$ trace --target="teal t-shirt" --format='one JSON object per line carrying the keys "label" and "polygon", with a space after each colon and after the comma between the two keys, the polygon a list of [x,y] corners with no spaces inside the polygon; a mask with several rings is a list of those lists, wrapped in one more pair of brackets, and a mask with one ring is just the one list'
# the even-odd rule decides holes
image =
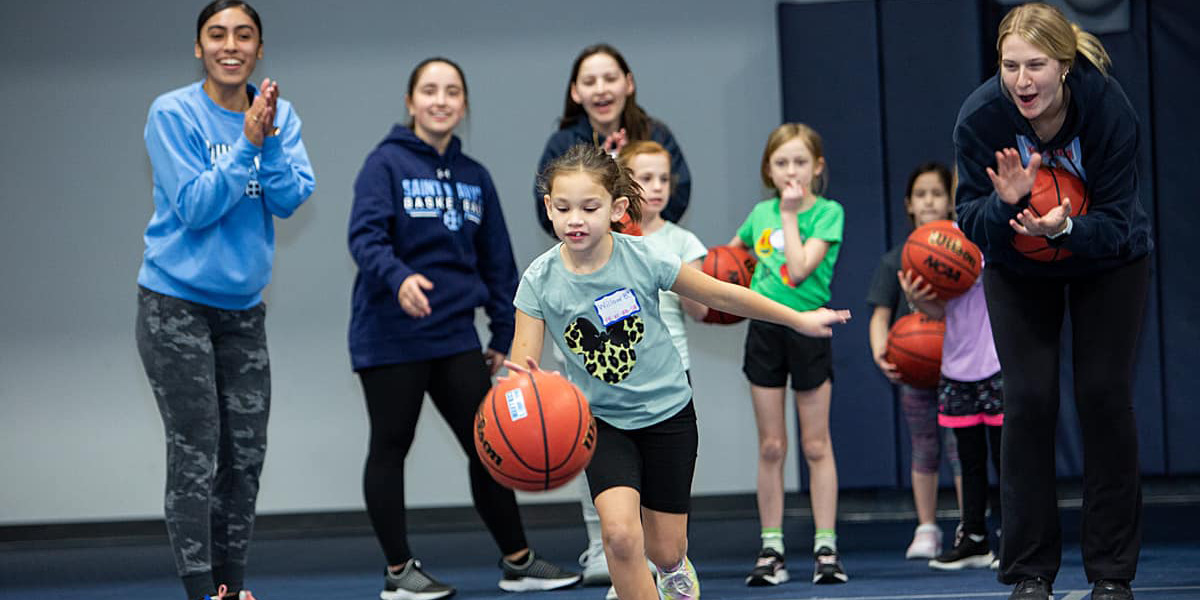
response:
{"label": "teal t-shirt", "polygon": [[[667,220],[660,229],[642,237],[657,252],[668,253],[678,256],[683,264],[690,263],[704,258],[708,250],[694,233]],[[674,291],[665,290],[660,292],[660,315],[671,334],[674,345],[679,353],[685,369],[690,369],[690,361],[687,344],[687,335],[685,323],[685,313],[678,295]]]}
{"label": "teal t-shirt", "polygon": [[798,214],[798,226],[802,242],[812,238],[828,241],[830,245],[825,257],[809,277],[797,284],[788,280],[779,197],[758,202],[736,233],[743,243],[752,249],[758,262],[750,285],[750,289],[798,311],[811,310],[824,306],[830,300],[830,286],[843,235],[844,211],[841,205],[835,201],[818,196],[813,207]]}
{"label": "teal t-shirt", "polygon": [[513,306],[530,316],[543,320],[552,340],[565,354],[567,375],[584,392],[595,416],[621,429],[638,429],[661,422],[681,410],[692,398],[678,351],[659,313],[659,291],[671,288],[682,264],[677,256],[653,251],[641,238],[613,233],[613,251],[609,261],[596,272],[584,275],[569,272],[562,261],[559,243],[533,261],[525,271],[518,286]]}

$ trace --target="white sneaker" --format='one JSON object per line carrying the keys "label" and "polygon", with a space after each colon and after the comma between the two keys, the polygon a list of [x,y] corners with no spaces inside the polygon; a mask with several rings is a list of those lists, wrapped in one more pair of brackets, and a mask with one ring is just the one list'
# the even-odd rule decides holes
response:
{"label": "white sneaker", "polygon": [[606,557],[601,540],[592,540],[579,558],[579,564],[583,568],[582,577],[582,585],[587,586],[602,585],[611,583]]}
{"label": "white sneaker", "polygon": [[942,553],[942,544],[943,532],[937,524],[922,524],[915,529],[914,536],[905,554],[905,559],[934,559]]}

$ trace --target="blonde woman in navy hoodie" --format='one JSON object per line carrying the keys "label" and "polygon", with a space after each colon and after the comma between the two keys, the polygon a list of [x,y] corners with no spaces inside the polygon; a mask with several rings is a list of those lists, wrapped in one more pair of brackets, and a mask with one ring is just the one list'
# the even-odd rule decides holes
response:
{"label": "blonde woman in navy hoodie", "polygon": [[[423,398],[427,392],[467,455],[473,503],[502,553],[500,587],[507,591],[548,590],[574,585],[580,578],[539,558],[528,548],[513,492],[494,482],[478,459],[471,439],[473,415],[510,347],[514,328],[514,298],[518,275],[497,193],[487,169],[461,152],[461,143],[452,133],[467,111],[467,86],[460,67],[446,58],[430,58],[420,63],[410,75],[406,96],[409,124],[396,126],[368,157],[357,178],[349,231],[349,249],[360,270],[354,283],[349,341],[352,364],[362,383],[370,419],[371,435],[364,475],[364,495],[369,516],[388,563],[382,600],[437,600],[456,591],[427,574],[409,549],[404,501],[404,463],[414,437]],[[491,341],[482,349],[474,324],[476,307],[484,307],[490,321]]]}
{"label": "blonde woman in navy hoodie", "polygon": [[[1138,151],[1140,140],[1136,115],[1117,81],[1106,71],[1111,61],[1098,39],[1069,22],[1056,8],[1039,2],[1015,7],[999,24],[999,72],[970,95],[961,108],[954,132],[958,169],[957,208],[963,231],[986,252],[984,291],[1004,380],[1005,414],[1001,448],[1002,536],[999,581],[1015,585],[1012,600],[1047,600],[1060,565],[1062,540],[1058,519],[1055,484],[1055,432],[1058,413],[1060,342],[1064,313],[1070,311],[1076,408],[1080,418],[1085,458],[1081,547],[1086,576],[1094,585],[1092,600],[1132,599],[1129,583],[1135,576],[1141,537],[1138,447],[1132,400],[1133,368],[1148,288],[1151,242],[1147,216],[1139,201]],[[1066,203],[1038,217],[1027,206],[1038,167],[1049,164],[1074,174],[1086,184],[1087,214],[1071,217]],[[1037,263],[1013,249],[1013,235],[1044,237],[1050,245],[1071,252],[1064,260]],[[1069,198],[1070,206],[1079,206],[1085,198]]]}

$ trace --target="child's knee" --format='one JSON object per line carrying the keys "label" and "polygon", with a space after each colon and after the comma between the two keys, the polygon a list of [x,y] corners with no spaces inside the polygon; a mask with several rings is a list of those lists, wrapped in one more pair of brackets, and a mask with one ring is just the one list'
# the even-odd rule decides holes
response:
{"label": "child's knee", "polygon": [[779,438],[769,438],[761,441],[759,445],[759,457],[762,462],[773,463],[781,462],[786,456],[786,441]]}
{"label": "child's knee", "polygon": [[610,523],[602,523],[602,536],[603,542],[608,552],[614,560],[623,561],[636,559],[644,560],[645,552],[643,533],[640,524],[633,522]]}
{"label": "child's knee", "polygon": [[809,462],[818,462],[823,460],[830,456],[832,452],[831,442],[828,435],[823,435],[804,439],[802,441],[802,448],[805,458]]}

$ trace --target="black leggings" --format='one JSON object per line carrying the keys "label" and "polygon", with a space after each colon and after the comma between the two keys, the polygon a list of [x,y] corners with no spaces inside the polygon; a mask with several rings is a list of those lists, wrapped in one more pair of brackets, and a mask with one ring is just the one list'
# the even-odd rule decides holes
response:
{"label": "black leggings", "polygon": [[962,478],[962,521],[964,534],[987,535],[986,512],[989,494],[988,470],[989,454],[989,443],[991,448],[990,457],[992,465],[1000,472],[1001,426],[978,425],[953,429],[956,440]]}
{"label": "black leggings", "polygon": [[1084,444],[1084,482],[1081,533],[1082,554],[1087,579],[1134,579],[1141,542],[1141,493],[1137,433],[1132,403],[1133,368],[1143,317],[1149,278],[1149,260],[1145,257],[1108,271],[1081,277],[1024,277],[996,264],[986,267],[984,285],[995,343],[1004,379],[1005,415],[1002,439],[1002,505],[1001,582],[1012,584],[1034,576],[1053,581],[1060,567],[1062,540],[1056,501],[1055,435],[1059,405],[1060,342],[1064,313],[1069,307],[1072,333],[1074,395]]}
{"label": "black leggings", "polygon": [[404,463],[413,441],[424,396],[427,392],[459,442],[469,461],[469,475],[474,506],[503,554],[510,554],[527,547],[526,541],[514,493],[495,482],[486,471],[476,453],[472,437],[474,414],[490,386],[489,373],[480,350],[476,349],[461,354],[425,361],[368,368],[358,372],[365,394],[371,429],[369,452],[364,471],[364,495],[368,514],[389,565],[399,565],[413,557],[408,544],[404,496]]}
{"label": "black leggings", "polygon": [[165,520],[177,569],[189,599],[214,595],[221,583],[236,591],[241,591],[255,516],[260,474],[265,456],[270,399],[270,369],[265,328],[265,304],[243,310],[228,310],[202,305],[139,287],[136,336],[138,350],[162,417],[166,436],[166,467]]}

